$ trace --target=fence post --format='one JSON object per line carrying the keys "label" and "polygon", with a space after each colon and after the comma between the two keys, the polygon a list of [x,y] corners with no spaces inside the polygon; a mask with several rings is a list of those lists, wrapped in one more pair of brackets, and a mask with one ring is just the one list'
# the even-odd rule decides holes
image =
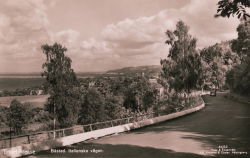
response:
{"label": "fence post", "polygon": [[28,135],[28,144],[30,144],[30,135]]}
{"label": "fence post", "polygon": [[65,135],[64,128],[62,132],[63,132],[63,137],[65,137]]}
{"label": "fence post", "polygon": [[90,129],[92,132],[92,124],[90,124]]}
{"label": "fence post", "polygon": [[113,128],[113,121],[111,119],[111,125]]}

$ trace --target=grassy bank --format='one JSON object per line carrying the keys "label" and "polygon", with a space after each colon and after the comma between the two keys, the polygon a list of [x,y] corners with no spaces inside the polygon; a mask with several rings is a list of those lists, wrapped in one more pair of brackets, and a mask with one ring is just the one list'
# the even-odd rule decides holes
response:
{"label": "grassy bank", "polygon": [[4,97],[0,97],[0,106],[9,106],[12,100],[15,99],[21,102],[22,103],[28,102],[32,104],[35,107],[44,107],[42,106],[46,103],[49,96],[50,95],[44,95],[32,96],[26,95],[28,96],[12,96]]}
{"label": "grassy bank", "polygon": [[230,92],[230,93],[225,94],[225,96],[224,97],[229,99],[235,101],[246,104],[250,104],[250,98],[246,96],[244,96]]}

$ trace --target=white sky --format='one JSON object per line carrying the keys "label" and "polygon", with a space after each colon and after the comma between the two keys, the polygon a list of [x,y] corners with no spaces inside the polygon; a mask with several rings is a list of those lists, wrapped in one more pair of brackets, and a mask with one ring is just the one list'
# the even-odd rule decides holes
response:
{"label": "white sky", "polygon": [[214,18],[217,0],[69,0],[0,0],[0,73],[13,72],[38,72],[42,71],[42,64],[45,59],[40,48],[42,44],[47,43],[51,44],[56,41],[66,46],[68,49],[67,55],[71,58],[73,62],[72,66],[76,72],[102,71],[129,66],[150,65],[159,65],[160,59],[166,57],[168,53],[168,46],[164,44],[166,38],[164,32],[168,29],[174,29],[177,21],[182,19],[190,28],[190,33],[198,39],[198,47],[202,48],[220,41],[232,39],[237,37],[236,28],[240,22],[235,18]]}

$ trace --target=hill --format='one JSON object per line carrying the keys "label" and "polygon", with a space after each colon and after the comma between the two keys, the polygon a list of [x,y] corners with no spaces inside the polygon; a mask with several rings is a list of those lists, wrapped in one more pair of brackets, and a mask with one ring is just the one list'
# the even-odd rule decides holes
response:
{"label": "hill", "polygon": [[161,70],[161,66],[159,65],[152,65],[150,66],[145,66],[131,67],[127,67],[119,69],[111,70],[107,71],[106,74],[115,74],[132,75],[139,75],[143,73],[146,75],[152,76],[156,76],[160,71]]}
{"label": "hill", "polygon": [[[23,89],[33,87],[38,87],[42,85],[45,81],[45,79],[41,77],[40,73],[23,73],[25,74],[17,73],[12,73],[14,74],[8,73],[10,74],[0,74],[0,92],[4,90],[8,90]],[[151,76],[149,77],[157,76],[161,70],[161,66],[159,65],[153,65],[149,66],[128,67],[127,67],[119,69],[110,70],[105,72],[77,72],[76,74],[78,78],[89,78],[108,77],[129,76],[141,75],[144,73],[145,76]]]}

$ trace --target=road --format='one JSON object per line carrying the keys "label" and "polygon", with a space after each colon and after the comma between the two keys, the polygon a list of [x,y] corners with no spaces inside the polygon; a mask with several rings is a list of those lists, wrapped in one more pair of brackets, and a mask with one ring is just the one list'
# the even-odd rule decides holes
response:
{"label": "road", "polygon": [[[43,151],[36,155],[29,157],[36,157],[40,158],[51,157],[90,157],[123,158],[127,157],[128,158],[149,158],[156,157],[154,158],[167,157],[171,158],[208,157],[221,157],[225,158],[236,157],[240,157],[245,158],[250,157],[250,105],[235,102],[225,98],[223,93],[216,96],[218,97],[205,96],[206,107],[201,111],[176,119],[140,129],[120,134],[86,142],[79,143],[68,147],[63,147],[60,149],[66,149],[66,153],[53,153],[50,151]],[[84,150],[89,153],[69,153],[69,149],[76,150]],[[216,153],[219,149],[224,151],[222,152]],[[231,154],[233,150],[235,153]]]}

